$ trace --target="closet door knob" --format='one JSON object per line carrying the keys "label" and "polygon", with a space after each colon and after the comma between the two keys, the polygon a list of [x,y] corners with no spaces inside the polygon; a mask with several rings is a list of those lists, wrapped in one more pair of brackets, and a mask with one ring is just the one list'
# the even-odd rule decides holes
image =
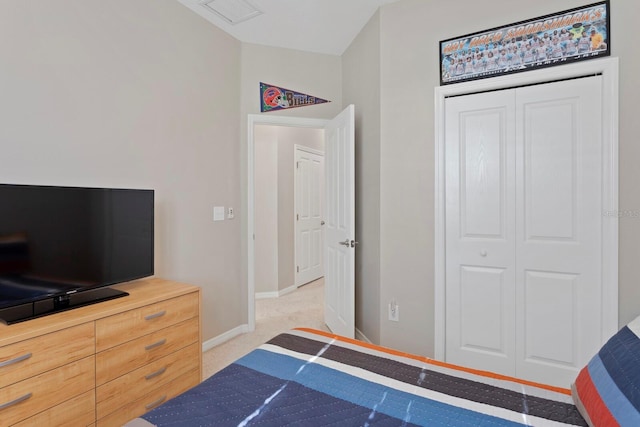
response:
{"label": "closet door knob", "polygon": [[483,250],[480,251],[480,255],[483,257],[486,257],[488,253],[487,251],[483,249]]}

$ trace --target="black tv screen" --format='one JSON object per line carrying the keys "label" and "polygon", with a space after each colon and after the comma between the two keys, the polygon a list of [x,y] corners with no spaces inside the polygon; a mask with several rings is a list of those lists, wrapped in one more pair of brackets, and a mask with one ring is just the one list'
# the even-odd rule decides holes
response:
{"label": "black tv screen", "polygon": [[0,184],[0,319],[11,322],[3,313],[26,312],[30,306],[34,312],[33,317],[74,306],[74,299],[84,292],[123,282],[154,275],[154,190],[146,190],[39,186]]}

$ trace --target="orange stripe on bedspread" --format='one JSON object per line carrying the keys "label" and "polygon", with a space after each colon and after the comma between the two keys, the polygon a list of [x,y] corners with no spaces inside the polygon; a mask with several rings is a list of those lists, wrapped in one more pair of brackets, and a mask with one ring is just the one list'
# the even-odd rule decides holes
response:
{"label": "orange stripe on bedspread", "polygon": [[425,357],[403,352],[389,348],[376,345],[338,335],[323,331],[309,328],[295,328],[293,329],[323,336],[367,348],[398,356],[404,357],[419,361],[437,366],[448,368],[490,378],[514,382],[520,384],[532,386],[556,392],[567,395],[571,395],[571,390],[563,388],[530,381],[486,371],[474,369],[439,361]]}

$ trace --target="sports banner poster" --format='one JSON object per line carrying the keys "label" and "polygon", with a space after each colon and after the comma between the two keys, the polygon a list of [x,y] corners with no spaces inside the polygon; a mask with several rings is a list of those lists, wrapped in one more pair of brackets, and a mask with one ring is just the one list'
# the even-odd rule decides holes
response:
{"label": "sports banner poster", "polygon": [[608,0],[541,17],[446,40],[440,42],[440,81],[441,85],[485,78],[576,62],[610,55],[610,6]]}
{"label": "sports banner poster", "polygon": [[266,112],[315,105],[330,102],[330,101],[310,95],[277,86],[266,83],[260,82],[260,86],[261,112]]}

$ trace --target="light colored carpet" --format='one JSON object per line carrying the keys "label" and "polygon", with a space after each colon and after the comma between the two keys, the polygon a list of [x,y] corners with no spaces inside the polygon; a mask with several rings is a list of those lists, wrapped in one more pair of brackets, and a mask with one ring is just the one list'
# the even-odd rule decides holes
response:
{"label": "light colored carpet", "polygon": [[203,378],[207,378],[270,339],[279,334],[295,327],[305,327],[328,331],[324,321],[324,280],[322,278],[302,287],[293,292],[277,298],[256,300],[256,328],[254,332],[244,334],[237,337],[203,353]]}

